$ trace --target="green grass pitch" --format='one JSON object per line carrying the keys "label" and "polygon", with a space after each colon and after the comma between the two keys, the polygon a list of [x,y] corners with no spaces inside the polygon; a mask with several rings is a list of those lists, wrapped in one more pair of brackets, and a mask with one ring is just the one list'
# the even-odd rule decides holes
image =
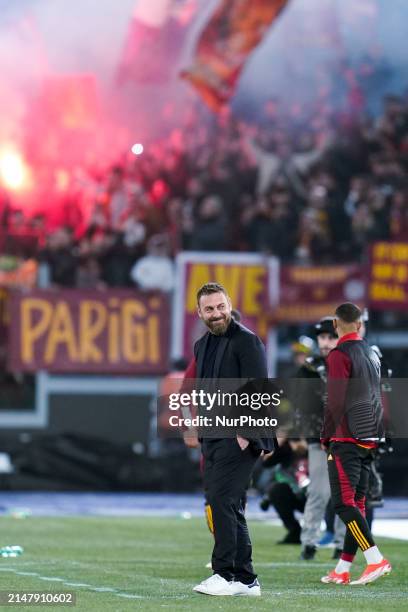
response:
{"label": "green grass pitch", "polygon": [[[299,562],[299,547],[273,545],[282,534],[282,529],[251,520],[250,526],[254,547],[254,561],[264,593],[261,598],[229,597],[210,597],[193,593],[191,587],[211,574],[204,566],[209,559],[212,541],[203,519],[161,518],[112,518],[92,517],[70,518],[30,518],[23,521],[4,516],[0,520],[0,544],[21,544],[26,551],[19,559],[0,558],[0,591],[75,591],[77,596],[76,608],[61,606],[36,606],[41,609],[56,610],[66,609],[95,611],[160,610],[210,611],[249,610],[329,610],[336,612],[355,610],[408,610],[408,543],[385,539],[379,541],[381,548],[394,566],[393,574],[367,586],[322,585],[319,578],[334,565],[330,560],[331,550],[320,550],[314,562]],[[358,576],[364,565],[360,556],[353,575]],[[20,605],[14,607],[27,610],[36,608]]]}

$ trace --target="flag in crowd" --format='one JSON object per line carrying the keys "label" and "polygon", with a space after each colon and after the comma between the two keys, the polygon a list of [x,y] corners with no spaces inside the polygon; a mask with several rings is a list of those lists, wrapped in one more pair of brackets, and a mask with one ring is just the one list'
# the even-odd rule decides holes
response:
{"label": "flag in crowd", "polygon": [[182,71],[182,76],[194,86],[208,106],[215,111],[219,111],[231,98],[242,70],[251,52],[255,49],[279,14],[284,8],[288,0],[222,0],[199,37],[193,61],[190,67]]}

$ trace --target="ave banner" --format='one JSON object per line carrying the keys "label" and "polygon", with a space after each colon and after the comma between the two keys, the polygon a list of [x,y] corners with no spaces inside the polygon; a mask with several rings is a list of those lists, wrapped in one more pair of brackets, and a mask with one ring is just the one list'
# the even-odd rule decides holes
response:
{"label": "ave banner", "polygon": [[369,291],[368,291],[370,307],[377,310],[401,310],[406,311],[408,307],[408,242],[378,242],[371,245],[370,254]]}
{"label": "ave banner", "polygon": [[315,266],[308,267],[287,265],[281,267],[279,306],[271,311],[271,319],[277,322],[294,323],[309,322],[313,323],[325,316],[332,315],[339,304],[346,301],[351,301],[363,308],[366,304],[366,284],[364,276],[364,269],[359,265]]}
{"label": "ave banner", "polygon": [[279,264],[275,257],[266,258],[256,254],[246,253],[223,253],[185,252],[178,255],[176,261],[177,282],[173,307],[173,329],[172,352],[173,357],[192,358],[194,343],[208,330],[198,317],[196,295],[199,288],[207,282],[217,282],[225,287],[231,299],[233,308],[240,312],[241,322],[262,338],[267,343],[270,329],[268,315],[271,303],[275,303],[278,296]]}
{"label": "ave banner", "polygon": [[223,105],[227,103],[232,96],[240,74],[249,55],[261,41],[271,24],[286,5],[288,0],[222,0],[199,37],[192,65],[181,73],[182,77],[189,81],[195,88],[209,107],[215,111],[219,111]]}
{"label": "ave banner", "polygon": [[34,372],[40,370],[62,373],[156,374],[166,373],[168,365],[169,339],[169,305],[165,296],[158,292],[144,293],[127,290],[110,290],[106,291],[88,290],[38,290],[27,292],[14,292],[11,297],[10,310],[11,314],[8,354],[8,369],[13,371]]}

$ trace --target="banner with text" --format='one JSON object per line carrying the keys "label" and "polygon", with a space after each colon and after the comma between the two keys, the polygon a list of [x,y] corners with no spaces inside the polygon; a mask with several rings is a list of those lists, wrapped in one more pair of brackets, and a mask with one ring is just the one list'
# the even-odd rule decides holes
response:
{"label": "banner with text", "polygon": [[50,372],[69,373],[151,374],[159,374],[166,371],[168,364],[169,338],[169,307],[166,297],[160,293],[143,293],[127,290],[98,291],[94,290],[35,290],[28,293],[14,292],[11,297],[10,312],[11,313],[8,358],[8,368],[14,371],[29,371],[46,370]]}
{"label": "banner with text", "polygon": [[273,257],[266,258],[259,255],[246,253],[219,253],[186,252],[178,255],[176,262],[177,280],[173,312],[173,356],[183,356],[189,359],[192,355],[194,343],[208,330],[197,315],[196,295],[199,288],[207,282],[217,282],[225,287],[232,301],[232,307],[240,312],[241,322],[257,334],[266,342],[268,338],[269,325],[268,316],[270,304],[276,302],[278,295],[279,267],[277,259]]}
{"label": "banner with text", "polygon": [[346,301],[354,302],[361,307],[365,306],[366,285],[362,266],[358,265],[314,266],[308,267],[287,265],[281,268],[280,279],[280,295],[279,306],[272,310],[272,319],[278,322],[294,323],[311,322],[317,322],[321,317],[332,315],[339,304]]}
{"label": "banner with text", "polygon": [[408,307],[408,242],[378,242],[371,245],[370,254],[370,262],[369,289],[368,293],[370,307],[377,310],[402,310],[406,311]]}

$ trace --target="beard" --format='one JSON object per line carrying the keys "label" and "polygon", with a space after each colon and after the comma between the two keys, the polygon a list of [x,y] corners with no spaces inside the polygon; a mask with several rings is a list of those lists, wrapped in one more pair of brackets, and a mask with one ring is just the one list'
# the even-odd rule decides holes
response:
{"label": "beard", "polygon": [[212,319],[204,320],[205,324],[214,335],[222,335],[226,332],[231,321],[231,316],[224,315],[216,319]]}

